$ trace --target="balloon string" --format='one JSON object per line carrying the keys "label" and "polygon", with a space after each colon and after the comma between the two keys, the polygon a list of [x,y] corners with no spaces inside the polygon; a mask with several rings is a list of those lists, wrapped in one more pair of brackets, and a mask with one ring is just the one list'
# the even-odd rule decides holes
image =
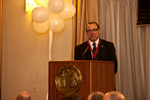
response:
{"label": "balloon string", "polygon": [[49,62],[51,59],[51,54],[52,42],[53,33],[49,28]]}

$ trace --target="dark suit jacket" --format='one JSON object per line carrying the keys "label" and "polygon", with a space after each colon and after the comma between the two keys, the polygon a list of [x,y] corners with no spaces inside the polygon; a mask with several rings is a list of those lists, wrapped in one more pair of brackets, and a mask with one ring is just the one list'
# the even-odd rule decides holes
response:
{"label": "dark suit jacket", "polygon": [[[114,62],[115,67],[114,65],[115,73],[117,72],[117,60],[115,52],[114,44],[111,42],[106,41],[101,39],[100,46],[99,44],[98,52],[96,56],[97,60],[106,61],[114,61]],[[85,42],[75,47],[75,54],[74,59],[77,60],[81,60],[81,57],[86,48],[87,48],[88,44],[89,43]],[[88,49],[85,55],[84,60],[92,60],[92,57],[90,49]]]}

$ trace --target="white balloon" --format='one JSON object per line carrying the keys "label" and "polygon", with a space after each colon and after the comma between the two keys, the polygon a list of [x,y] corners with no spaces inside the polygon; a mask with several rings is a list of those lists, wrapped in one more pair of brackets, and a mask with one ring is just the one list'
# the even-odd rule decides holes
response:
{"label": "white balloon", "polygon": [[63,10],[64,6],[64,1],[62,0],[49,0],[48,4],[48,8],[50,12],[55,13],[59,13]]}
{"label": "white balloon", "polygon": [[33,1],[37,4],[35,5],[41,6],[45,6],[46,8],[49,0],[35,0]]}
{"label": "white balloon", "polygon": [[73,4],[66,2],[65,1],[65,5],[63,11],[57,14],[62,18],[67,19],[68,19],[74,16],[74,15],[76,11],[75,6]]}
{"label": "white balloon", "polygon": [[38,33],[42,33],[46,32],[49,28],[48,23],[48,21],[46,21],[42,23],[38,23],[34,21],[33,22],[33,26],[34,30]]}
{"label": "white balloon", "polygon": [[49,15],[49,11],[46,7],[40,6],[42,7],[36,7],[32,10],[32,14],[30,15],[32,15],[32,19],[36,22],[38,23],[42,23],[46,21],[48,19]]}
{"label": "white balloon", "polygon": [[49,29],[53,31],[54,32],[58,32],[62,31],[65,25],[65,23],[64,19],[60,18],[58,15],[54,14],[50,14],[50,16],[48,20],[49,25]]}

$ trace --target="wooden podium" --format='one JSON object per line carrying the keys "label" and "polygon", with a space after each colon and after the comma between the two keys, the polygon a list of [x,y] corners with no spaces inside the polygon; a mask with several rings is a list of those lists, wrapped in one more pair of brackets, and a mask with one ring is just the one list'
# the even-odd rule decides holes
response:
{"label": "wooden podium", "polygon": [[114,72],[114,63],[111,61],[102,61],[84,60],[75,60],[73,61],[50,61],[49,64],[49,79],[48,83],[49,87],[48,100],[61,100],[61,99],[64,95],[58,90],[55,84],[55,78],[58,71],[62,66],[67,65],[72,65],[79,69],[81,73],[82,77],[82,83],[80,89],[75,93],[77,94],[83,99],[81,100],[86,100],[89,94],[94,91],[100,91],[104,93],[111,91],[115,89],[115,84],[114,77],[115,79]]}

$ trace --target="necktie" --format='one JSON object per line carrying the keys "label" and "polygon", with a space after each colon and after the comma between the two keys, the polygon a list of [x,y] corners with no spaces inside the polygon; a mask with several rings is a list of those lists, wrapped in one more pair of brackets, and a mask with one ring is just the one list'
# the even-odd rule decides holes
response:
{"label": "necktie", "polygon": [[95,54],[96,48],[96,43],[93,43],[93,51]]}

